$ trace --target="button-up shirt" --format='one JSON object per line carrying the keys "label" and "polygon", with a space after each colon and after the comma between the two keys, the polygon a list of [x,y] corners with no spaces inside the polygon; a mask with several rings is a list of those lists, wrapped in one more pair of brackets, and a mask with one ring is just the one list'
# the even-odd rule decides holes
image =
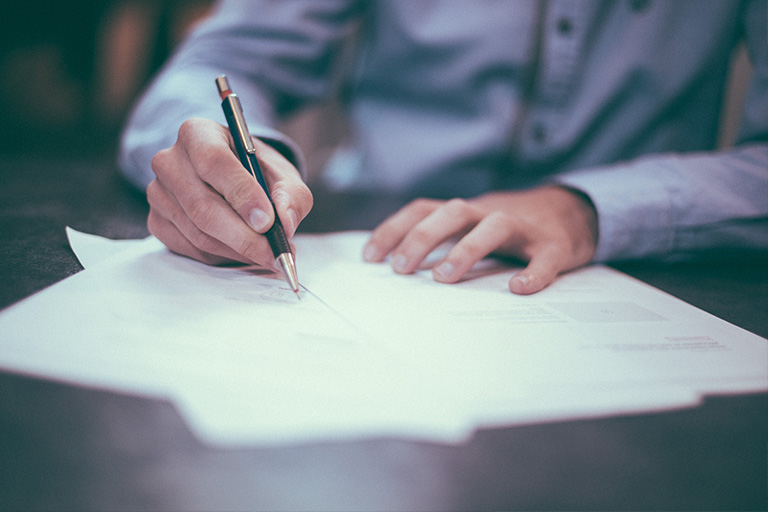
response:
{"label": "button-up shirt", "polygon": [[[765,1],[557,0],[393,0],[375,1],[323,0],[241,1],[220,2],[211,17],[194,31],[139,103],[124,134],[120,165],[136,184],[144,187],[153,177],[149,162],[156,151],[173,144],[179,124],[196,115],[224,122],[213,84],[213,78],[225,72],[241,99],[253,133],[272,142],[301,168],[301,149],[275,129],[278,120],[310,104],[337,96],[350,122],[349,136],[324,175],[336,187],[380,190],[405,196],[470,197],[490,190],[527,188],[552,181],[584,192],[596,206],[599,228],[596,261],[658,256],[683,257],[714,249],[768,248],[768,8]],[[732,51],[745,40],[754,69],[735,148],[716,150],[722,102]]]}

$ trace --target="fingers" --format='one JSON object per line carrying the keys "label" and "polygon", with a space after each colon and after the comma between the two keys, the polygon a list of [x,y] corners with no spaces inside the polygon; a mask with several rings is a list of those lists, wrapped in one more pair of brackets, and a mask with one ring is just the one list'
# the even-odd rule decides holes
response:
{"label": "fingers", "polygon": [[453,200],[446,202],[420,199],[406,206],[375,229],[362,255],[367,261],[380,262],[391,254],[390,263],[397,273],[410,273],[416,270],[428,255],[446,240],[459,236],[457,242],[442,260],[432,268],[433,279],[447,283],[457,282],[479,261],[490,254],[506,255],[528,261],[528,265],[509,280],[509,290],[517,294],[529,294],[537,292],[549,285],[559,274],[586,264],[591,260],[596,244],[596,213],[591,204],[578,194],[559,187],[543,187],[521,192],[497,192],[471,200]]}
{"label": "fingers", "polygon": [[529,257],[529,262],[526,268],[511,278],[509,282],[509,289],[514,293],[525,295],[538,292],[553,282],[558,274],[572,270],[588,263],[592,260],[597,242],[597,213],[589,197],[578,191],[556,186],[537,189],[528,194],[536,206],[543,207],[544,214],[539,214],[535,224],[541,227],[539,231],[530,228],[526,230],[528,238],[524,251]]}
{"label": "fingers", "polygon": [[456,243],[442,260],[436,264],[432,271],[434,279],[439,282],[452,283],[459,281],[476,263],[498,249],[502,244],[507,242],[515,233],[517,226],[513,220],[501,212],[494,212],[484,218],[470,231]]}
{"label": "fingers", "polygon": [[570,269],[564,256],[565,253],[558,246],[553,244],[535,253],[525,268],[510,278],[508,285],[511,292],[520,295],[529,295],[540,291],[552,283],[560,273]]}
{"label": "fingers", "polygon": [[[214,239],[210,239],[211,243],[220,246],[215,249],[217,253],[210,253],[202,250],[193,244],[171,223],[165,219],[158,216],[149,215],[148,220],[148,226],[152,234],[156,236],[162,232],[163,242],[172,252],[195,259],[210,265],[219,265],[233,261],[239,261],[243,263],[250,263],[246,261],[243,261],[241,257],[219,242]],[[227,253],[229,256],[220,256],[218,252]]]}
{"label": "fingers", "polygon": [[154,180],[147,188],[147,198],[152,206],[149,213],[147,223],[150,232],[159,239],[174,252],[211,264],[220,264],[230,261],[237,261],[245,263],[257,263],[265,266],[271,264],[271,260],[268,255],[268,244],[263,240],[254,257],[245,257],[218,239],[211,236],[199,228],[158,180]]}
{"label": "fingers", "polygon": [[273,259],[267,240],[260,234],[267,231],[273,223],[276,208],[289,238],[294,234],[300,222],[312,208],[312,196],[296,170],[280,153],[261,141],[254,140],[263,173],[272,190],[275,209],[259,183],[250,175],[235,155],[230,136],[226,128],[210,120],[194,119],[184,123],[179,131],[179,138],[173,146],[156,154],[152,162],[157,179],[147,188],[147,197],[150,204],[148,223],[153,234],[174,251],[206,262],[230,260],[270,265]]}
{"label": "fingers", "polygon": [[[147,196],[152,217],[161,216],[172,224],[195,247],[204,253],[213,252],[223,256],[222,251],[214,251],[214,239],[241,256],[236,260],[264,264],[268,257],[269,251],[264,239],[250,227],[217,190],[206,182],[212,173],[200,169],[216,165],[211,157],[193,162],[186,158],[187,152],[182,148],[174,147],[169,150],[158,153],[152,161],[157,178],[154,185],[147,188]],[[155,235],[166,244],[175,237],[175,232],[165,223],[154,220]],[[219,148],[209,148],[209,155],[218,153],[223,164],[219,167],[226,168],[229,157]],[[233,168],[233,174],[243,173],[240,169]],[[244,182],[242,175],[233,180]]]}
{"label": "fingers", "polygon": [[270,187],[270,191],[276,210],[288,237],[293,237],[300,223],[309,213],[313,206],[313,196],[294,166],[283,157],[276,149],[260,140],[254,138],[254,143],[256,147],[263,174]]}
{"label": "fingers", "polygon": [[480,213],[473,208],[465,200],[455,199],[444,203],[428,200],[416,200],[386,221],[372,233],[372,237],[364,251],[364,257],[369,261],[380,261],[391,252],[390,264],[397,273],[406,274],[413,272],[432,251],[446,240],[468,230],[480,218]]}
{"label": "fingers", "polygon": [[[234,210],[253,230],[262,233],[269,229],[274,219],[272,209],[266,194],[241,163],[230,145],[229,133],[223,126],[206,123],[188,121],[183,124],[179,131],[180,148],[185,154],[185,160],[192,166],[192,170],[200,179],[181,184],[179,180],[183,177],[179,172],[166,177],[167,185],[174,190],[188,193],[178,201],[185,209],[189,208],[193,197],[206,197],[203,185],[207,185],[223,197],[230,210]],[[213,215],[226,215],[223,210],[213,207]]]}
{"label": "fingers", "polygon": [[424,199],[417,199],[401,209],[381,223],[372,233],[370,238],[363,251],[363,258],[370,262],[381,262],[394,248],[398,246],[411,229],[439,206],[440,202]]}

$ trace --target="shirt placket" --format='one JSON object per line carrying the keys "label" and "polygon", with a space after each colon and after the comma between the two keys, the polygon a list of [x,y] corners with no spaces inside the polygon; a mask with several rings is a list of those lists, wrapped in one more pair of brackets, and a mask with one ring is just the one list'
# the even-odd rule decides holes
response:
{"label": "shirt placket", "polygon": [[550,1],[543,15],[539,56],[539,63],[528,100],[527,115],[520,132],[520,141],[519,153],[523,160],[531,163],[541,163],[552,158],[562,148],[559,144],[558,130],[564,123],[569,100],[576,85],[580,71],[580,65],[589,23],[594,2]]}

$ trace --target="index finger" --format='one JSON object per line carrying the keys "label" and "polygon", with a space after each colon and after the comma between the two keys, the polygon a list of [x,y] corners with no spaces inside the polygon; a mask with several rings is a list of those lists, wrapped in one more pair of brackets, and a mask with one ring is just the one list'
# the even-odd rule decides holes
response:
{"label": "index finger", "polygon": [[[212,125],[185,123],[180,130],[179,138],[190,142],[182,145],[197,175],[223,198],[247,225],[259,233],[265,233],[273,223],[274,215],[272,206],[264,190],[238,159],[234,152],[231,136],[226,128],[211,121]],[[198,144],[199,140],[207,140],[209,144]]]}
{"label": "index finger", "polygon": [[363,256],[366,261],[373,262],[381,262],[404,238],[413,227],[438,207],[439,201],[424,199],[416,199],[402,208],[386,219],[372,231],[370,238],[363,251]]}
{"label": "index finger", "polygon": [[271,196],[279,217],[289,238],[293,235],[302,219],[308,214],[313,205],[313,197],[310,190],[304,182],[297,168],[273,146],[257,138],[253,139],[254,144],[262,171],[265,179],[268,184]]}

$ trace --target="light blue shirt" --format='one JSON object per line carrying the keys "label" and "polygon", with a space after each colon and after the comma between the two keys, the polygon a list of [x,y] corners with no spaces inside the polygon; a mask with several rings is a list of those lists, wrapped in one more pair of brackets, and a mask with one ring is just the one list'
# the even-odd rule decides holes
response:
{"label": "light blue shirt", "polygon": [[[215,77],[225,72],[242,102],[253,134],[269,139],[301,168],[301,150],[275,128],[278,120],[311,103],[339,96],[350,119],[351,136],[343,149],[346,159],[331,159],[331,167],[344,161],[346,169],[330,168],[327,174],[337,186],[437,197],[469,197],[494,189],[524,188],[552,181],[581,190],[591,198],[598,212],[599,236],[595,261],[651,257],[685,257],[716,249],[768,249],[768,8],[766,1],[688,0],[569,1],[505,0],[393,0],[377,1],[320,0],[236,1],[220,2],[211,18],[197,28],[145,93],[126,127],[119,161],[129,179],[142,188],[153,178],[150,161],[155,152],[174,143],[179,125],[189,117],[207,117],[225,124],[214,85]],[[754,69],[735,149],[715,151],[720,112],[732,50],[745,40]]]}

